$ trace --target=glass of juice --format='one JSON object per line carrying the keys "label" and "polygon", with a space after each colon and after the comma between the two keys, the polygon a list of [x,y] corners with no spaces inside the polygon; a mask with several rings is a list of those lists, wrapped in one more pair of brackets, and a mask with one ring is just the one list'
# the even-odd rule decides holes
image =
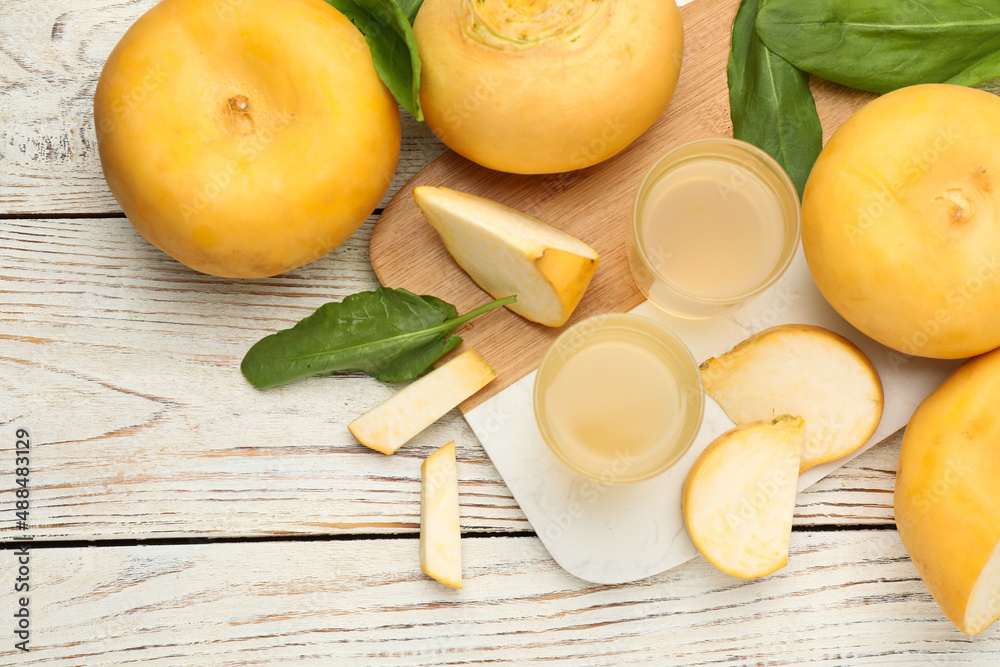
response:
{"label": "glass of juice", "polygon": [[571,326],[554,341],[539,367],[534,386],[534,411],[543,439],[558,458],[577,473],[604,483],[625,483],[647,479],[668,469],[688,450],[701,424],[704,400],[697,364],[684,343],[668,329],[647,318],[628,314],[597,315]]}
{"label": "glass of juice", "polygon": [[788,267],[798,247],[800,228],[800,207],[796,189],[780,165],[767,154],[749,143],[727,138],[708,138],[685,143],[671,150],[651,168],[638,188],[626,241],[631,270],[638,286],[648,299],[663,310],[686,318],[705,318],[719,315],[772,286]]}

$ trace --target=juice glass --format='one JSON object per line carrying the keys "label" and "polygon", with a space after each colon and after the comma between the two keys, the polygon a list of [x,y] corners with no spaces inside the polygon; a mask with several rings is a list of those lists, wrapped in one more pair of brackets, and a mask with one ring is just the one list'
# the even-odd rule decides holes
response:
{"label": "juice glass", "polygon": [[783,169],[769,155],[747,143],[729,138],[710,138],[689,142],[672,149],[651,168],[637,190],[626,245],[635,283],[651,302],[667,312],[687,318],[705,318],[719,315],[769,288],[786,270],[798,247],[800,228],[800,207],[796,189]]}
{"label": "juice glass", "polygon": [[646,318],[627,314],[596,315],[570,327],[555,340],[539,367],[534,388],[534,411],[543,439],[558,458],[577,473],[605,483],[623,483],[643,480],[665,471],[686,453],[699,429],[703,411],[703,394],[697,364],[683,342],[665,327]]}

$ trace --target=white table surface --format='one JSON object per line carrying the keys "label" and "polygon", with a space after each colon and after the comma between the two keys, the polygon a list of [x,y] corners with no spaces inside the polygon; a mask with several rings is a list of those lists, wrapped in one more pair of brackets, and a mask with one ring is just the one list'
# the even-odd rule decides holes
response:
{"label": "white table surface", "polygon": [[[1000,629],[969,640],[945,619],[920,580],[894,530],[891,507],[898,433],[799,495],[789,565],[770,577],[750,582],[729,578],[699,557],[664,574],[626,585],[592,585],[568,574],[552,561],[457,410],[389,458],[356,444],[345,424],[393,392],[390,386],[362,376],[314,379],[262,394],[245,384],[237,368],[244,351],[263,334],[290,325],[319,305],[377,285],[366,255],[373,219],[341,248],[308,267],[265,281],[214,279],[191,272],[148,245],[125,220],[101,176],[92,118],[92,98],[100,68],[117,39],[154,0],[0,1],[0,620],[0,665],[235,665],[258,664],[372,665],[541,664],[557,659],[571,665],[797,665],[815,661],[840,665],[1000,664]],[[419,572],[419,464],[434,448],[454,438],[458,446],[466,588],[448,590]],[[15,650],[14,627],[17,528],[14,515],[14,431],[27,427],[32,433],[30,582],[31,652]],[[404,114],[403,155],[391,193],[444,149],[425,128]]]}

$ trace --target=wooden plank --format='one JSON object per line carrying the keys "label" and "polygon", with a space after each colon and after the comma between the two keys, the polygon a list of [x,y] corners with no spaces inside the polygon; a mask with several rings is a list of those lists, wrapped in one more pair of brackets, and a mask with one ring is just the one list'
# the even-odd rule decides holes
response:
{"label": "wooden plank", "polygon": [[[103,64],[117,41],[139,16],[156,4],[156,0],[121,2],[114,0],[54,0],[41,4],[25,0],[4,0],[0,5],[0,215],[48,214],[103,214],[121,211],[106,185],[101,170],[93,121],[93,96]],[[402,147],[398,173],[382,204],[406,181],[445,150],[424,124],[402,111]]]}
{"label": "wooden plank", "polygon": [[[415,533],[419,524],[419,462],[439,445],[453,439],[458,443],[463,497],[463,527],[468,531],[526,531],[530,526],[457,410],[389,458],[369,451],[351,438],[345,424],[395,391],[391,385],[360,376],[308,379],[263,393],[249,387],[237,370],[242,355],[260,336],[290,325],[324,302],[376,286],[365,253],[371,220],[354,239],[314,265],[278,278],[239,282],[203,276],[181,266],[145,242],[124,219],[5,220],[0,227],[0,400],[0,460],[11,460],[16,427],[30,428],[35,444],[32,459],[32,534],[41,539],[95,540],[128,537]],[[798,525],[891,523],[891,495],[898,444],[874,449],[801,497]],[[17,539],[13,503],[0,503],[0,540]],[[0,465],[0,489],[13,489],[13,468]]]}
{"label": "wooden plank", "polygon": [[[366,257],[371,224],[331,255],[305,269],[273,279],[237,282],[204,276],[184,268],[145,242],[124,219],[5,220],[0,226],[0,440],[4,452],[10,455],[16,428],[29,428],[35,440],[31,475],[34,535],[54,539],[203,534],[234,535],[301,533],[415,531],[419,522],[419,462],[433,449],[453,438],[459,443],[464,491],[471,497],[462,520],[473,530],[526,530],[527,523],[457,411],[390,458],[363,448],[347,431],[346,424],[397,389],[363,376],[310,379],[263,393],[251,387],[239,373],[239,362],[250,345],[262,336],[295,323],[322,303],[377,286]],[[0,536],[14,539],[13,503],[1,503]],[[0,465],[0,489],[13,489],[12,467]]]}
{"label": "wooden plank", "polygon": [[793,524],[798,527],[856,525],[889,525],[895,523],[893,508],[893,496],[898,459],[903,429],[860,455],[798,495]]}
{"label": "wooden plank", "polygon": [[[893,665],[983,665],[1000,663],[1000,629],[993,627],[972,641],[948,623],[931,598],[893,531],[795,533],[789,565],[767,579],[743,582],[718,571],[700,558],[669,572],[633,584],[609,587],[585,583],[558,569],[535,538],[464,539],[465,589],[450,590],[419,572],[417,539],[396,540],[38,549],[30,551],[30,653],[16,652],[8,629],[0,646],[0,663],[14,665],[223,665],[282,664],[391,666],[550,663],[584,666],[633,664],[698,666],[719,665],[796,665],[819,662],[848,666]],[[0,586],[0,613],[10,622],[15,609],[12,586]],[[15,554],[7,549],[0,558],[14,564]]]}

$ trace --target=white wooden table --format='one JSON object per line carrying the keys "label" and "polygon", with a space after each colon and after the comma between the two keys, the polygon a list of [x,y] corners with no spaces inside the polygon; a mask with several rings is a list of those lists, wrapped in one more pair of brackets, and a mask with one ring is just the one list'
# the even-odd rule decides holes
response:
{"label": "white wooden table", "polygon": [[[244,665],[253,664],[380,665],[531,664],[560,659],[575,665],[797,665],[812,661],[848,665],[1000,664],[1000,627],[967,639],[944,618],[916,573],[893,528],[892,497],[899,433],[799,496],[789,565],[770,577],[746,583],[719,572],[702,559],[632,585],[598,586],[575,579],[552,562],[457,410],[390,458],[358,446],[345,424],[394,390],[363,375],[311,380],[262,394],[244,383],[237,366],[247,348],[264,334],[290,325],[319,305],[376,286],[366,247],[375,218],[337,251],[307,267],[268,281],[231,281],[195,274],[145,243],[122,215],[101,174],[92,119],[92,96],[103,61],[121,35],[155,0],[0,0],[0,665]],[[418,564],[419,462],[451,438],[458,443],[466,588],[452,591],[422,575]],[[406,116],[402,157],[392,191],[445,149],[426,128]],[[31,430],[30,529],[18,530],[15,513],[15,430]],[[15,649],[15,614],[22,596],[30,598],[30,652]],[[30,536],[29,593],[15,593],[19,557],[15,541]]]}

